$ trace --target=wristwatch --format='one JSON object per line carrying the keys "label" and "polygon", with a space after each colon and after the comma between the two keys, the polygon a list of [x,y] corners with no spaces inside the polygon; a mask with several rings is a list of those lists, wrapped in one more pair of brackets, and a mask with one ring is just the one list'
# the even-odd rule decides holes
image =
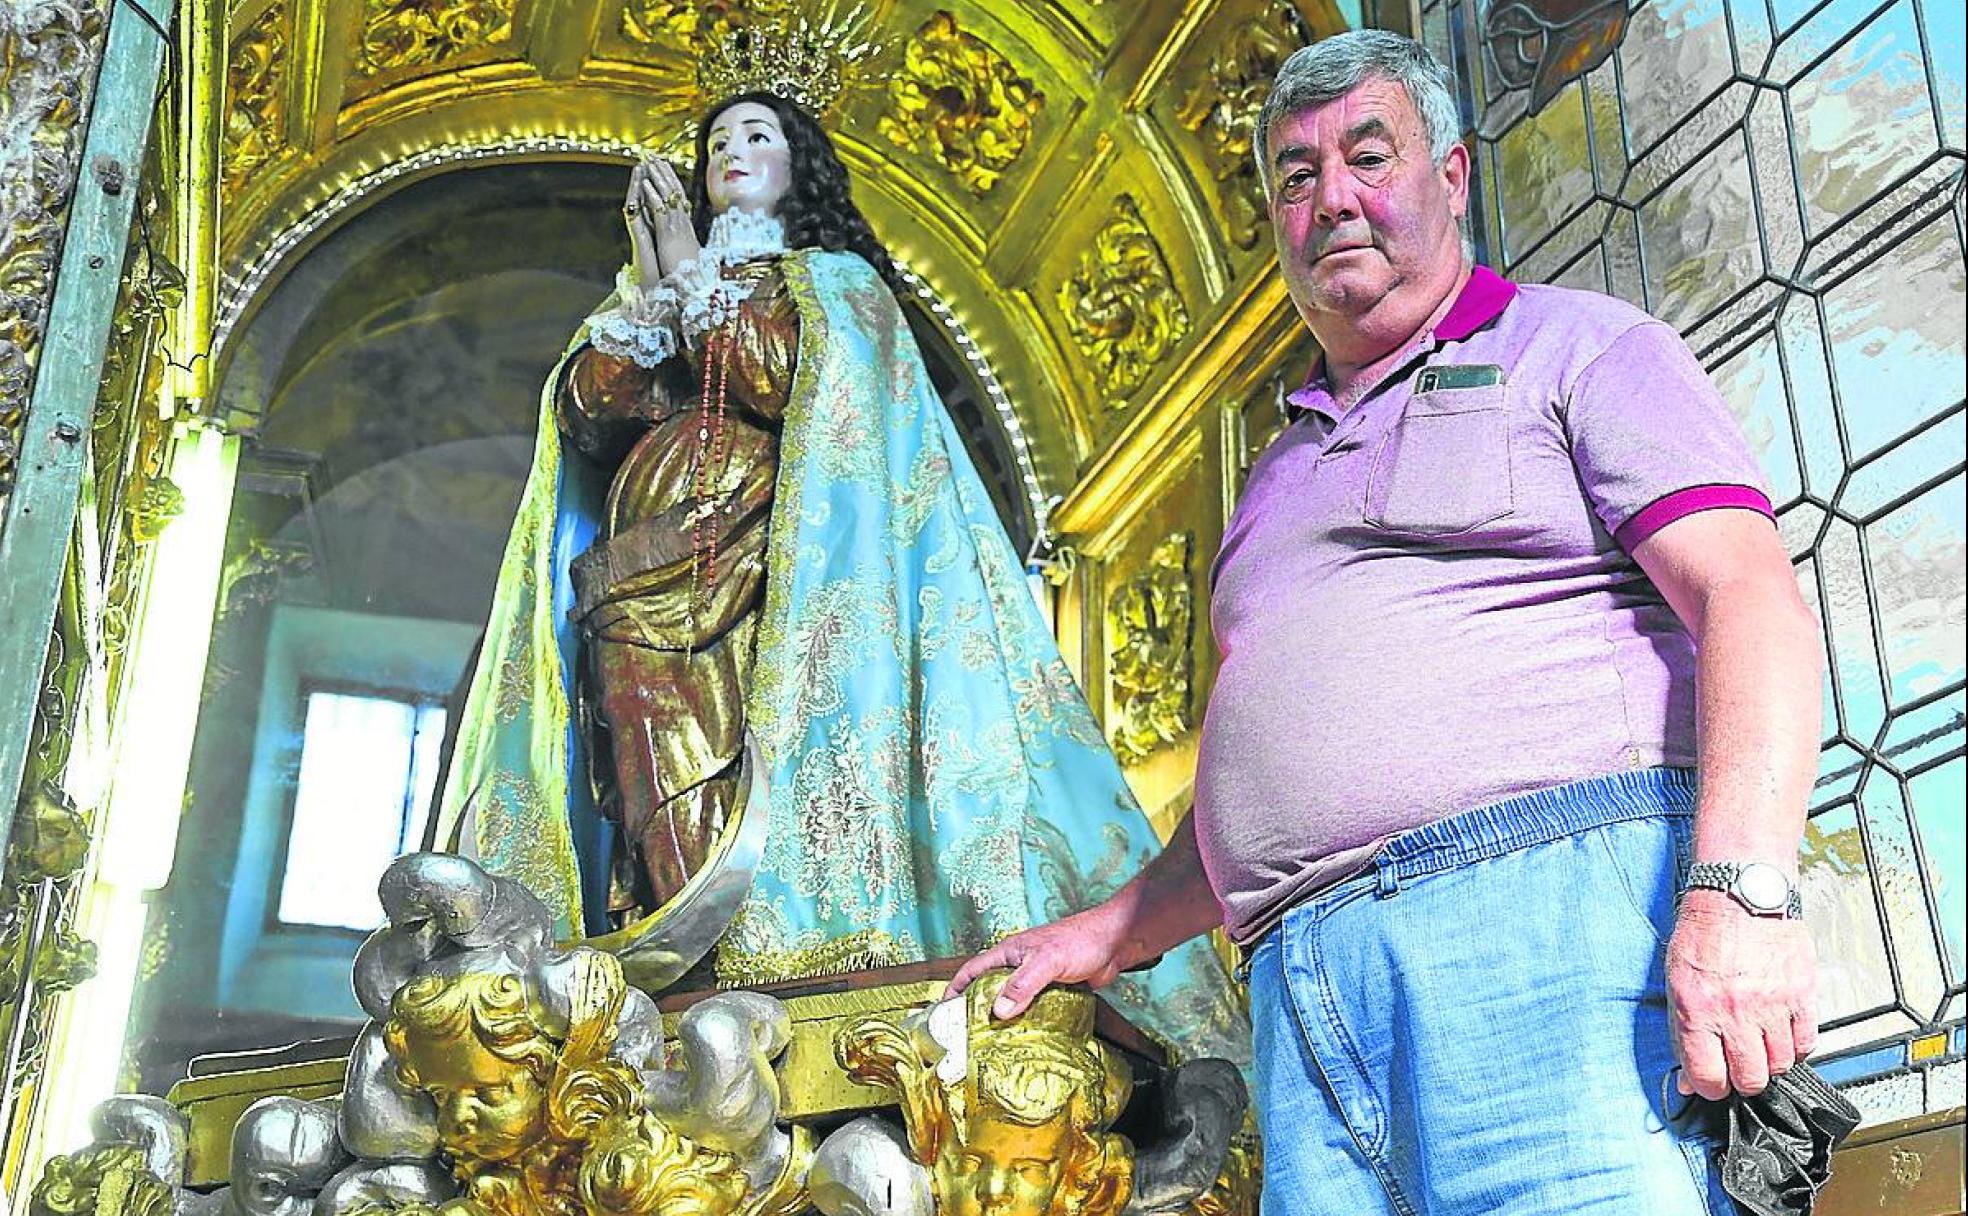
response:
{"label": "wristwatch", "polygon": [[1685,888],[1713,890],[1725,893],[1752,915],[1793,920],[1801,919],[1803,915],[1801,895],[1781,868],[1765,862],[1725,862],[1697,862],[1689,867]]}

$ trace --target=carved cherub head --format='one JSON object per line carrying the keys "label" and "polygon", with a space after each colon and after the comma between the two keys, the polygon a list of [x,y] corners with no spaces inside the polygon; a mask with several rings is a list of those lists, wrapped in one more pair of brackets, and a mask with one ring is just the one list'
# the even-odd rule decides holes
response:
{"label": "carved cherub head", "polygon": [[436,1104],[440,1141],[456,1157],[486,1162],[510,1161],[547,1134],[547,1095],[558,1064],[559,1050],[543,1029],[540,1014],[519,975],[481,972],[461,975],[426,974],[411,981],[397,993],[383,1035],[404,1084],[429,1094]]}
{"label": "carved cherub head", "polygon": [[1132,1084],[1123,1064],[1093,1036],[1094,997],[1057,989],[1042,995],[1022,1017],[1009,1023],[994,1022],[989,1011],[1004,977],[995,975],[973,986],[968,995],[968,1066],[962,1086],[949,1096],[949,1131],[938,1144],[930,1169],[939,1211],[965,1216],[1098,1216],[1120,1212],[1129,1195],[1134,1154],[1125,1140],[1106,1131],[1125,1104]]}

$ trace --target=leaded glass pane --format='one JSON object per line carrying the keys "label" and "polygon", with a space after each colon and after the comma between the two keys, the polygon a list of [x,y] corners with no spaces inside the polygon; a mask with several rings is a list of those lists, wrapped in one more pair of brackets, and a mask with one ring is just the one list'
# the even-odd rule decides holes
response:
{"label": "leaded glass pane", "polygon": [[[1968,952],[1964,952],[1964,934],[1968,934],[1968,829],[1967,763],[1959,757],[1912,779],[1907,783],[1924,854],[1926,881],[1933,899],[1949,988],[1959,989],[1968,973]],[[1957,731],[1960,723],[1958,703],[1954,710]]]}
{"label": "leaded glass pane", "polygon": [[1960,400],[1968,386],[1968,369],[1960,355],[1968,346],[1968,315],[1960,309],[1937,309],[1937,301],[1961,299],[1964,293],[1963,261],[1952,225],[1945,217],[1930,223],[1826,293],[1825,308],[1835,371],[1854,458],[1864,458]]}
{"label": "leaded glass pane", "polygon": [[[1964,771],[1964,450],[1968,445],[1968,284],[1962,253],[1968,206],[1963,187],[1965,6],[1922,0],[1666,0],[1638,5],[1614,58],[1560,91],[1542,113],[1528,118],[1525,90],[1488,96],[1475,147],[1495,203],[1488,218],[1503,270],[1520,278],[1610,290],[1680,326],[1737,414],[1781,508],[1778,526],[1827,639],[1826,738],[1813,797],[1805,881],[1824,971],[1824,1051],[1843,1051],[1960,1021],[1963,1011]],[[1960,1100],[1959,1069],[1863,1083],[1864,1105],[1878,1118]],[[1431,39],[1460,51],[1480,41],[1467,6],[1431,7]],[[1903,1057],[1891,1048],[1867,1055],[1874,1072]]]}

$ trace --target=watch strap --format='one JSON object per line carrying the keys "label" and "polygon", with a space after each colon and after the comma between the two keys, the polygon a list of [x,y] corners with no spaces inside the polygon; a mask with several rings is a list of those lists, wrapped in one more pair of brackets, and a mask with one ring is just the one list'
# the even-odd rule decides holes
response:
{"label": "watch strap", "polygon": [[[1740,863],[1724,861],[1720,862],[1696,862],[1689,866],[1683,890],[1701,889],[1718,891],[1728,895],[1752,915],[1774,917],[1780,914],[1776,911],[1763,911],[1749,904],[1739,891],[1736,884],[1744,868]],[[1800,920],[1803,916],[1802,897],[1795,884],[1787,882],[1787,894],[1780,916],[1786,920]]]}

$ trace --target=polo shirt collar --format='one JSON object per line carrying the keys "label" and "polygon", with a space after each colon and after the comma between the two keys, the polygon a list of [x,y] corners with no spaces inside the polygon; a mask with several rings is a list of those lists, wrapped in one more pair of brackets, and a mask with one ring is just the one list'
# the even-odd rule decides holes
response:
{"label": "polo shirt collar", "polygon": [[[1520,291],[1518,285],[1485,266],[1477,265],[1448,311],[1430,334],[1424,345],[1428,350],[1441,343],[1464,340],[1494,321]],[[1295,419],[1301,411],[1315,410],[1329,417],[1336,417],[1339,410],[1325,378],[1323,354],[1317,355],[1301,386],[1287,394],[1288,416]]]}

